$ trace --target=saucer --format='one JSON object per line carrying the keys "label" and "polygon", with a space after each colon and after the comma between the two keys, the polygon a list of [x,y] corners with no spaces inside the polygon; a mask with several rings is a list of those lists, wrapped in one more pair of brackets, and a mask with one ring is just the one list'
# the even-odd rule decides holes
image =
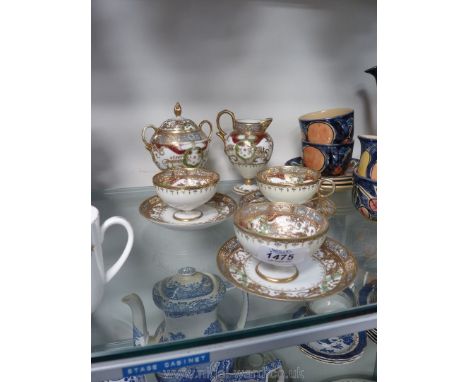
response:
{"label": "saucer", "polygon": [[[336,186],[336,190],[342,190],[352,188],[353,182],[353,172],[354,168],[359,162],[359,160],[355,158],[352,158],[348,166],[342,175],[336,176],[331,176],[323,177],[323,179],[329,179],[334,181]],[[296,157],[286,161],[285,165],[292,166],[303,166],[303,161],[302,157]],[[327,185],[323,185],[323,189],[327,189]]]}
{"label": "saucer", "polygon": [[349,363],[358,359],[362,356],[364,348],[367,346],[366,331],[348,334],[335,337],[332,337],[322,340],[299,345],[299,349],[308,357],[321,362],[337,364]]}
{"label": "saucer", "polygon": [[[359,359],[362,355],[364,348],[367,346],[366,331],[348,334],[311,342],[304,344],[298,345],[299,350],[304,353],[307,357],[314,359],[321,362],[337,364],[349,363]],[[295,319],[308,316],[306,307],[302,307],[291,316]]]}
{"label": "saucer", "polygon": [[[297,346],[303,353],[309,357],[322,362],[338,364],[352,362],[361,357],[363,351],[367,344],[366,331],[361,332],[332,337],[318,341],[314,341]],[[356,305],[356,298],[354,293],[349,287],[340,292],[324,299],[319,299],[308,303],[307,305],[300,308],[291,317],[295,319],[318,314],[325,314],[339,311],[350,308]],[[323,304],[314,307],[314,305],[323,302]]]}
{"label": "saucer", "polygon": [[158,196],[152,196],[141,203],[139,210],[141,215],[153,223],[177,230],[194,230],[203,229],[223,222],[233,214],[236,208],[236,203],[232,198],[224,194],[216,193],[212,199],[197,209],[203,213],[200,218],[189,221],[181,221],[174,218],[173,215],[176,210],[172,207],[165,205]]}
{"label": "saucer", "polygon": [[357,272],[357,262],[353,255],[341,244],[334,240],[327,238],[318,251],[314,256],[309,256],[301,263],[297,265],[299,273],[294,280],[282,283],[277,283],[265,280],[257,274],[256,269],[259,261],[244,250],[235,237],[227,241],[220,249],[217,256],[217,265],[222,275],[230,282],[242,290],[264,298],[283,301],[298,301],[311,300],[336,293],[348,287],[353,281]]}
{"label": "saucer", "polygon": [[[336,206],[334,202],[327,198],[320,198],[311,199],[313,200],[302,204],[314,209],[326,217],[329,217],[335,214],[336,210]],[[249,193],[241,197],[239,201],[240,206],[251,203],[259,203],[268,201],[264,195],[258,190]]]}

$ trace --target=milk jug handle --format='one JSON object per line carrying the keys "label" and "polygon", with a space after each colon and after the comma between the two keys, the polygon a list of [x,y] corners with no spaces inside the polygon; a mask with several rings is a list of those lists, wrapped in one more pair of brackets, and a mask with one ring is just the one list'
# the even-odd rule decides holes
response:
{"label": "milk jug handle", "polygon": [[226,109],[218,113],[216,121],[218,132],[215,134],[220,137],[223,142],[225,142],[225,136],[227,135],[225,131],[221,128],[220,122],[220,118],[221,118],[223,114],[227,114],[231,117],[233,126],[234,129],[235,121],[235,117],[234,113]]}
{"label": "milk jug handle", "polygon": [[101,239],[103,242],[105,233],[110,226],[115,225],[122,225],[126,229],[128,237],[126,245],[122,253],[117,261],[107,270],[105,279],[106,283],[110,281],[118,272],[124,264],[128,257],[132,248],[134,240],[134,235],[133,230],[131,226],[128,221],[121,217],[115,216],[108,219],[102,224],[101,231]]}

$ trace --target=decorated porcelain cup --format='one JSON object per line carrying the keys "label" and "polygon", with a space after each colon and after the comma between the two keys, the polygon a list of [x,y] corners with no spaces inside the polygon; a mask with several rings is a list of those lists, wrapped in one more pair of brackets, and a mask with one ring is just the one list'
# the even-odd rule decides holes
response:
{"label": "decorated porcelain cup", "polygon": [[329,226],[327,219],[315,210],[304,205],[284,203],[271,203],[267,202],[242,205],[234,215],[234,226],[237,239],[244,249],[261,262],[256,267],[257,274],[266,280],[274,282],[286,282],[294,280],[298,275],[298,269],[294,266],[302,262],[308,257],[316,253],[326,238]]}
{"label": "decorated porcelain cup", "polygon": [[302,145],[303,147],[303,162],[305,166],[314,170],[321,172],[322,175],[329,176],[337,176],[343,174],[346,169],[347,169],[352,157],[354,141],[348,143],[338,144],[316,144],[303,141]]}
{"label": "decorated porcelain cup", "polygon": [[[104,287],[118,272],[127,260],[133,245],[134,237],[132,228],[128,221],[121,217],[115,216],[109,218],[100,226],[99,210],[95,207],[91,205],[91,294],[91,313],[96,310],[104,294]],[[105,272],[102,245],[106,231],[111,225],[121,225],[127,230],[127,242],[123,251],[118,260]]]}
{"label": "decorated porcelain cup", "polygon": [[361,155],[359,164],[357,172],[360,176],[369,178],[373,180],[377,180],[377,136],[373,135],[360,135],[358,137],[361,144]]}
{"label": "decorated porcelain cup", "polygon": [[174,219],[181,221],[191,221],[199,218],[203,215],[202,211],[196,209],[209,201],[215,195],[220,176],[215,172],[199,168],[175,168],[169,169],[157,174],[153,178],[153,183],[156,188],[157,193],[163,202],[177,210],[173,215]]}
{"label": "decorated porcelain cup", "polygon": [[345,108],[335,108],[309,113],[299,117],[299,121],[304,141],[307,141],[311,143],[328,144],[348,143],[353,140],[354,128],[354,113],[353,109]]}
{"label": "decorated porcelain cup", "polygon": [[[332,180],[326,179],[321,179],[320,172],[305,167],[291,166],[276,166],[260,171],[257,175],[257,185],[264,196],[269,200],[273,202],[284,202],[296,204],[302,204],[309,201],[318,194],[321,197],[326,197],[331,195],[335,190],[335,184]],[[330,186],[327,192],[320,192],[322,184]]]}
{"label": "decorated porcelain cup", "polygon": [[362,216],[372,221],[377,221],[377,181],[364,177],[360,176],[355,168],[353,175],[353,183],[352,197],[353,203],[356,209],[360,212]]}

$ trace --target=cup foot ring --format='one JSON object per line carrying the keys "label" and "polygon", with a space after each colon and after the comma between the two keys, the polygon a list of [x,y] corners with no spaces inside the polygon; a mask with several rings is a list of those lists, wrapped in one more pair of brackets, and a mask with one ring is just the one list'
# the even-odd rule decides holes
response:
{"label": "cup foot ring", "polygon": [[191,211],[178,211],[174,212],[173,217],[176,220],[184,222],[189,222],[200,218],[203,216],[203,212],[198,210],[193,210]]}
{"label": "cup foot ring", "polygon": [[290,282],[294,280],[299,276],[299,272],[296,266],[281,267],[268,264],[264,263],[258,263],[255,269],[258,276],[267,281],[275,283],[285,283]]}

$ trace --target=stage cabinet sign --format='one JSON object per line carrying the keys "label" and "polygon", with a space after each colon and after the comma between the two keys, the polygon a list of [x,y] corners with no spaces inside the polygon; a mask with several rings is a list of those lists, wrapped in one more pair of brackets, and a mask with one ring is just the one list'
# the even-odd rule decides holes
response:
{"label": "stage cabinet sign", "polygon": [[180,368],[189,366],[202,364],[206,363],[210,361],[210,353],[203,353],[196,355],[190,356],[177,358],[161,361],[137,365],[129,367],[123,368],[122,371],[124,377],[138,376],[156,372],[161,372],[173,370]]}

